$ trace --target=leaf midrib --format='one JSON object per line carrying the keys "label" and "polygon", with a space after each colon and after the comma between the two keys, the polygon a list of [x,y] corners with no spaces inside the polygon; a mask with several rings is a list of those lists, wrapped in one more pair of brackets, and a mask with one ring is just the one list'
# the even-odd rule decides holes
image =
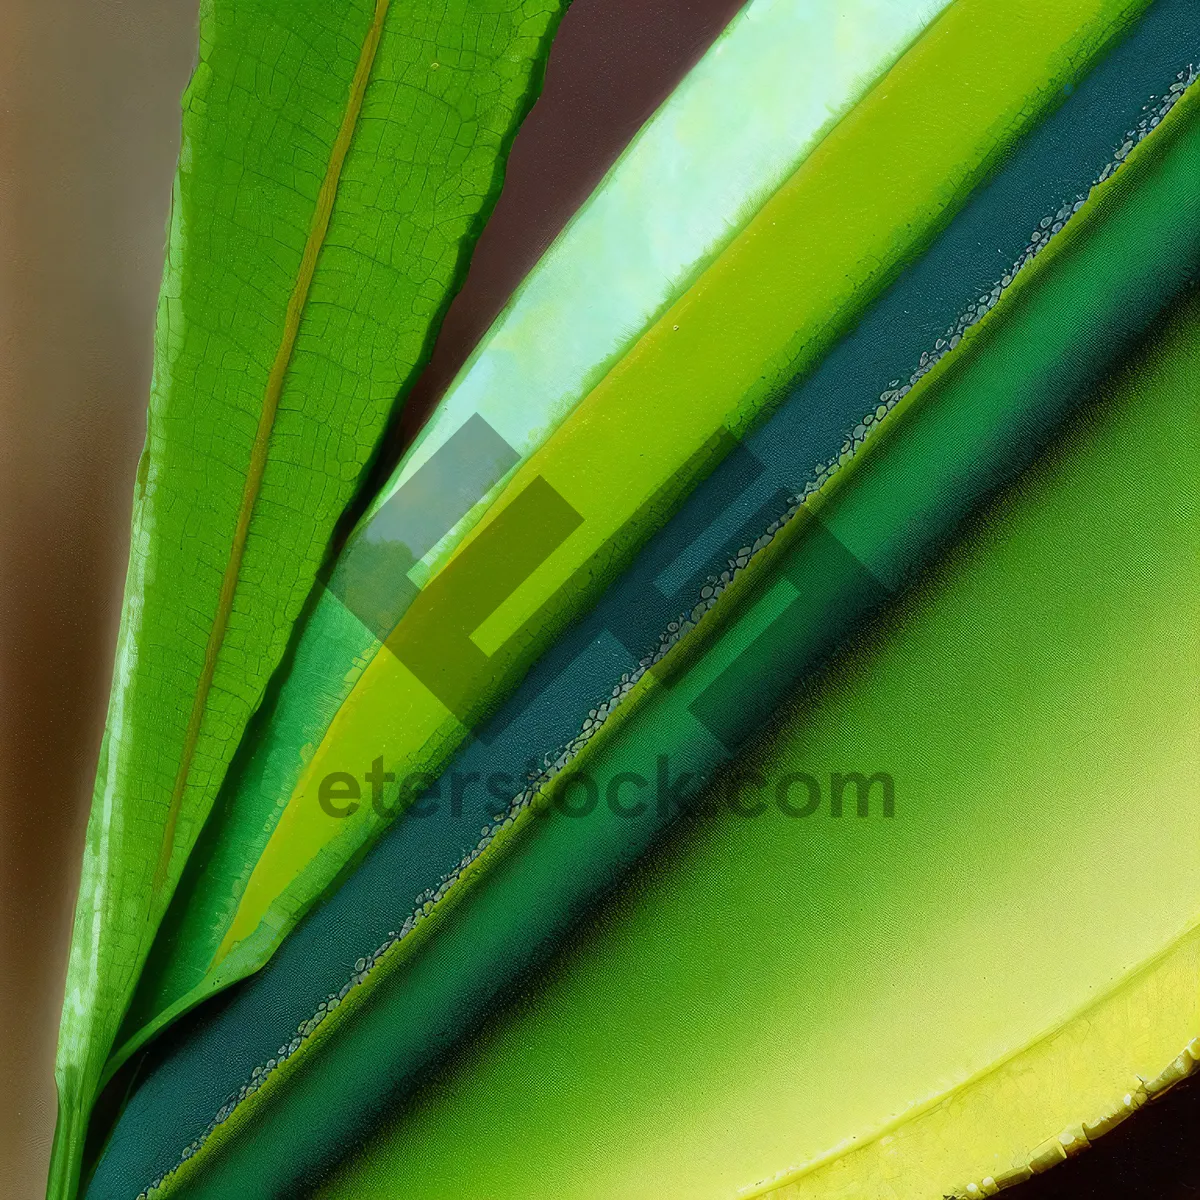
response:
{"label": "leaf midrib", "polygon": [[215,617],[211,628],[171,798],[152,890],[157,898],[167,880],[182,803],[236,589],[252,515],[261,489],[276,412],[320,252],[324,243],[344,161],[354,134],[390,0],[377,0],[372,20],[364,40],[342,118],[318,195],[312,221],[289,302],[281,339],[267,381],[230,551],[223,577]]}

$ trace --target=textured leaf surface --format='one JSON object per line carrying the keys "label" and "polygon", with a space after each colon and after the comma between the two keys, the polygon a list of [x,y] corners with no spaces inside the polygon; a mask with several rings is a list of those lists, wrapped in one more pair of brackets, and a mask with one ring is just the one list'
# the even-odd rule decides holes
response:
{"label": "textured leaf surface", "polygon": [[210,0],[202,11],[200,61],[184,101],[183,139],[159,314],[147,441],[138,476],[131,559],[108,725],[91,815],[71,956],[57,1070],[61,1105],[54,1185],[60,1195],[71,1190],[82,1122],[150,940],[250,714],[259,703],[326,552],[333,525],[352,495],[396,400],[427,352],[432,332],[465,268],[465,256],[498,190],[503,156],[537,82],[561,0],[297,2]]}

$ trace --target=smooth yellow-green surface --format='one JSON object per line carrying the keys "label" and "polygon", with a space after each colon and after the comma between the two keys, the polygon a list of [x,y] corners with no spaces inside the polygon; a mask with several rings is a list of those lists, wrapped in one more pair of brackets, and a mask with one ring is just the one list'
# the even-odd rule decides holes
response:
{"label": "smooth yellow-green surface", "polygon": [[1196,927],[1114,989],[1057,1029],[917,1111],[882,1129],[876,1137],[849,1143],[822,1160],[741,1193],[781,1200],[807,1200],[867,1197],[897,1200],[920,1197],[991,1195],[1079,1153],[1173,1083],[1195,1070],[1200,1044],[1200,927]]}
{"label": "smooth yellow-green surface", "polygon": [[[1200,312],[1193,303],[1084,409],[1068,437],[1009,493],[940,568],[819,685],[800,695],[740,762],[774,784],[785,772],[886,771],[895,778],[896,816],[830,816],[828,798],[812,818],[738,818],[725,807],[657,855],[516,1005],[504,1011],[324,1192],[327,1197],[633,1197],[724,1197],[782,1176],[799,1196],[932,1196],[1035,1159],[1038,1144],[1060,1132],[1074,1094],[1086,1122],[1130,1065],[1157,1072],[1197,1034],[1199,980],[1191,932],[1200,918],[1200,626],[1200,531],[1196,482],[1200,430],[1193,385],[1200,368]],[[832,1159],[883,1134],[876,1161],[831,1171]],[[906,1141],[899,1131],[939,1110],[945,1123],[928,1138]],[[907,1165],[884,1151],[912,1145]]]}
{"label": "smooth yellow-green surface", "polygon": [[[568,617],[594,593],[712,461],[720,431],[742,432],[794,374],[809,365],[911,253],[917,253],[1001,151],[1144,5],[1140,0],[1060,0],[1049,7],[1029,0],[957,0],[874,90],[831,134],[689,291],[611,372],[541,451],[533,456],[459,551],[460,559],[539,475],[583,517],[581,525],[472,633],[471,644],[493,658],[488,670],[507,687]],[[320,779],[337,770],[359,775],[379,755],[402,773],[437,767],[467,728],[391,654],[380,654],[367,670],[314,754],[246,888],[216,963],[243,941],[247,958],[258,956],[376,832],[381,821],[366,804],[350,819],[331,820],[316,803]]]}

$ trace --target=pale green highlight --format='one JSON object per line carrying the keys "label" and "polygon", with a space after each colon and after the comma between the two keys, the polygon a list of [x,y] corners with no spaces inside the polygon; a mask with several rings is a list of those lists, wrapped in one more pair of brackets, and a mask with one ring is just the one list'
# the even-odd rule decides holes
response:
{"label": "pale green highlight", "polygon": [[[535,267],[449,389],[422,434],[372,506],[372,514],[473,413],[480,413],[524,459],[537,449],[614,362],[754,214],[838,120],[946,5],[946,0],[822,0],[800,4],[790,0],[751,0],[633,141],[598,188]],[[502,488],[499,484],[426,558],[426,570],[412,573],[422,585]]]}

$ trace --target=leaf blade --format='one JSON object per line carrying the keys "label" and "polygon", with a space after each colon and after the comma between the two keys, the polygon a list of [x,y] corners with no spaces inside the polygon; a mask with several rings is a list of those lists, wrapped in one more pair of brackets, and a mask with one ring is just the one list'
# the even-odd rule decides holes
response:
{"label": "leaf blade", "polygon": [[[311,965],[311,958],[315,953],[319,957],[318,947],[326,940],[332,938],[333,931],[327,918],[328,914],[348,897],[344,888],[330,905],[325,906],[317,916],[315,930],[312,922],[298,935],[302,940],[298,943],[294,942],[283,950],[285,957],[290,963],[290,968],[293,973],[293,982],[297,989],[301,986],[297,975],[305,975]],[[196,1045],[204,1046],[206,1038],[209,1046],[213,1046],[212,1029],[205,1031],[203,1038],[197,1037],[197,1042],[193,1044],[193,1066],[191,1072],[182,1075],[172,1066],[166,1064],[156,1080],[156,1091],[152,1091],[139,1099],[140,1119],[143,1126],[152,1125],[157,1121],[161,1124],[161,1120],[156,1110],[153,1116],[146,1111],[146,1104],[153,1101],[149,1098],[156,1094],[160,1104],[164,1102],[168,1103],[172,1088],[176,1091],[184,1090],[191,1094],[193,1090],[191,1085],[196,1082],[196,1076],[200,1073],[198,1064],[195,1060]],[[265,1018],[266,1014],[262,1005],[262,995],[264,988],[272,988],[271,977],[276,968],[270,967],[266,977],[251,987],[251,994],[258,996],[258,1001],[250,1000],[242,1007],[241,1022],[244,1028],[257,1024],[254,1017],[256,1002],[258,1006],[258,1018]],[[266,1063],[268,1053],[275,1057],[277,1045],[279,1057],[284,1057],[290,1049],[284,1044],[295,1035],[291,1024],[281,1030],[276,1027],[273,1035],[277,1040],[258,1043],[262,1057],[249,1059],[250,1066],[257,1062],[260,1066]],[[352,950],[347,957],[345,952],[354,945],[353,939],[340,943],[340,948],[331,957],[350,962],[359,954],[368,954],[368,959],[373,961],[378,943],[361,944]],[[217,1038],[223,1048],[239,1041],[239,1032],[236,1021],[226,1019],[232,1013],[232,1008],[219,1019],[222,1024],[212,1027],[223,1029],[223,1035],[218,1034]],[[370,901],[361,890],[347,903],[342,904],[342,917],[345,924],[353,924],[360,909],[370,906]],[[377,887],[376,899],[381,903],[394,899],[402,905],[405,901],[402,886],[393,894],[386,890],[384,879],[379,878],[380,870],[376,869]],[[219,1086],[210,1095],[209,1101],[213,1106],[207,1111],[212,1112],[226,1095],[232,1095],[239,1077],[234,1077],[232,1083],[228,1082],[230,1078],[227,1074],[224,1086]],[[1101,166],[1106,160],[1102,157],[1092,166],[1088,165],[1093,161],[1085,155],[1077,167],[1078,171],[1090,173],[1081,176],[1085,189],[1089,180],[1094,179],[1096,174],[1090,172],[1099,171]],[[452,1000],[457,1004],[458,996],[451,996],[425,1005],[427,1011],[443,1014],[450,1010]],[[1075,124],[1066,126],[1068,134],[1080,125],[1086,126],[1095,113],[1085,105],[1081,113],[1076,113]],[[385,864],[382,869],[383,875],[389,878],[396,875],[398,869],[402,872],[405,864],[402,857],[391,861],[391,867]],[[1103,78],[1088,79],[1086,87],[1094,92],[1093,84],[1105,91],[1114,84],[1111,75]],[[280,984],[278,978],[274,982],[275,990],[274,994],[275,1000],[267,1005],[273,1015],[275,1005],[282,1007],[282,1001],[286,998],[279,990]],[[1024,245],[1024,219],[1020,215],[1021,210],[1013,218],[1021,235],[1015,244],[1019,247]],[[1111,280],[1101,281],[1101,286],[1092,288],[1102,294],[1115,295],[1120,291],[1111,287]],[[573,867],[566,868],[559,874],[569,874],[578,872],[585,856],[581,853],[575,856]],[[977,227],[969,227],[965,236],[972,241],[986,235],[986,229],[982,230]],[[935,448],[944,444],[948,446],[956,446],[961,439],[954,437],[933,439]],[[896,319],[896,311],[908,312],[905,300],[900,298],[890,309],[892,319]],[[403,908],[390,914],[390,921],[396,928],[400,927],[401,919],[408,910]],[[898,501],[882,506],[890,510],[902,510],[904,506],[905,492],[901,490]],[[1017,180],[1011,185],[1019,192],[1023,192],[1028,180],[1027,175],[1019,174]],[[1102,134],[1099,145],[1095,149],[1097,153],[1109,153],[1107,140],[1108,134]],[[413,1023],[415,1014],[411,1015],[398,1023],[393,1027],[408,1030]],[[981,253],[985,259],[996,251],[987,247],[986,241],[981,241],[980,245]],[[1139,89],[1134,94],[1136,98],[1131,101],[1136,112],[1142,96],[1146,94]],[[959,232],[952,240],[952,245],[962,247],[964,235]],[[865,527],[869,531],[871,526],[872,511],[869,507],[866,511]],[[1161,77],[1152,72],[1150,79],[1151,86],[1159,87]],[[1035,166],[1045,165],[1046,159],[1035,154],[1033,160]],[[1058,204],[1062,196],[1052,189],[1048,195],[1054,197],[1052,204]],[[307,1026],[306,1017],[311,1013],[311,1009],[300,1014],[301,1025]],[[968,283],[966,296],[976,296],[980,293],[971,290],[972,284]],[[324,998],[324,993],[319,990],[311,1004],[316,1005],[318,999]],[[346,976],[340,976],[333,981],[334,990]],[[360,870],[354,877],[350,884],[356,883],[363,876]],[[387,921],[389,917],[388,911],[378,914],[379,919]],[[468,764],[482,770],[478,756],[474,762]],[[181,1088],[182,1078],[189,1078],[189,1087]],[[915,473],[919,477],[931,474],[926,469]],[[1124,110],[1119,108],[1112,119],[1117,120],[1122,119],[1119,114]],[[1131,52],[1136,59],[1140,51],[1135,47],[1131,47]],[[543,744],[532,743],[529,749],[539,749]],[[1058,135],[1062,135],[1064,131],[1062,125],[1057,125]],[[239,1078],[247,1077],[250,1068],[247,1064],[244,1068],[245,1075]],[[350,1072],[347,1077],[358,1078],[357,1072]],[[995,211],[984,205],[983,211],[986,213]],[[299,1032],[300,1037],[306,1035],[306,1029],[302,1028]],[[987,454],[976,455],[982,461],[986,458]],[[198,1035],[199,1031],[193,1024],[193,1033]],[[241,1003],[241,999],[234,1000],[235,1007]],[[138,1121],[134,1120],[133,1125],[135,1131],[138,1126]],[[1154,255],[1145,255],[1147,263]],[[290,1019],[293,1024],[297,1019],[294,1014]],[[1123,129],[1124,125],[1117,125],[1117,131]],[[1066,360],[1071,362],[1072,356],[1067,354]],[[348,980],[348,986],[356,982],[356,980]],[[873,344],[872,339],[868,337],[867,344]],[[486,765],[487,759],[486,753],[482,759]],[[1039,256],[1038,262],[1048,261]],[[129,1141],[128,1136],[125,1145],[128,1150]],[[422,826],[429,822],[416,822]],[[1119,136],[1113,146],[1121,141]],[[467,834],[471,832],[468,821]],[[210,1060],[214,1056],[211,1052],[208,1056]],[[1051,211],[1038,208],[1036,211]],[[996,245],[1004,244],[1002,239]],[[387,929],[386,923],[380,928]],[[1031,168],[1026,163],[1026,171]],[[1032,224],[1036,225],[1036,216]],[[393,832],[399,832],[399,826]],[[194,1130],[188,1136],[195,1135]],[[423,1005],[418,1004],[419,1011]],[[443,792],[443,800],[447,793]],[[841,364],[845,365],[844,357]],[[493,750],[496,743],[492,742]],[[1027,286],[1027,280],[1022,286]],[[1021,279],[1027,278],[1022,274]],[[943,257],[943,266],[946,261]],[[637,763],[630,764],[636,767]],[[1084,287],[1085,294],[1088,289]],[[1169,192],[1168,197],[1173,194]]]}
{"label": "leaf blade", "polygon": [[[360,526],[360,533],[471,420],[482,416],[524,459],[548,437],[580,398],[715,252],[729,242],[757,200],[797,166],[828,131],[832,115],[844,112],[944,6],[942,0],[860,0],[852,12],[831,6],[811,12],[763,2],[748,5],[635,140],[526,281],[475,353]],[[298,773],[332,721],[329,705],[344,700],[380,641],[343,609],[335,577],[306,628],[279,705],[235,789],[224,833],[214,823],[204,836],[214,840],[211,856],[189,868],[187,906],[170,944],[157,945],[124,1035],[127,1050],[203,994],[204,975],[277,812],[274,790],[293,791]],[[446,540],[458,542],[500,490],[505,472],[500,472]],[[328,651],[333,644],[342,649],[340,663]],[[353,544],[338,565],[346,567]],[[683,179],[683,195],[671,190]]]}
{"label": "leaf blade", "polygon": [[[1010,11],[961,3],[951,5],[884,80],[769,199],[739,235],[507,482],[500,497],[450,556],[451,568],[481,543],[491,523],[540,475],[587,518],[577,533],[471,635],[483,646],[498,645],[493,676],[478,694],[505,691],[553,636],[617,571],[642,538],[725,452],[721,429],[740,435],[776,399],[779,386],[813,365],[868,301],[943,222],[1019,131],[1144,5],[1137,3],[1061,8],[1040,24],[1036,41],[1008,35]],[[212,968],[219,972],[240,953],[256,960],[386,824],[366,804],[347,819],[331,819],[315,803],[319,778],[335,770],[355,773],[381,753],[408,771],[437,773],[448,747],[460,743],[469,724],[425,687],[405,662],[378,654],[364,672],[304,771],[251,876]],[[904,128],[922,128],[956,91],[972,102],[948,108],[962,141],[902,141]],[[392,641],[419,643],[430,637],[411,609],[397,627]],[[903,179],[884,215],[873,206],[877,176]],[[1012,55],[1001,67],[996,48]]]}
{"label": "leaf blade", "polygon": [[[702,627],[668,681],[649,673],[576,760],[580,772],[602,785],[631,771],[652,776],[655,755],[669,745],[675,770],[712,771],[713,733],[698,720],[693,701],[721,679],[727,706],[736,710],[746,701],[747,687],[730,687],[729,672],[746,644],[773,630],[781,663],[773,680],[760,673],[748,682],[780,698],[791,668],[822,641],[818,621],[781,631],[773,591],[821,596],[828,564],[812,534],[821,522],[879,578],[893,581],[897,559],[919,560],[944,539],[948,512],[959,519],[1027,462],[1026,435],[1049,436],[1061,411],[1096,383],[1094,373],[1145,331],[1172,294],[1186,293],[1200,268],[1200,246],[1191,217],[1200,202],[1198,94],[1174,116],[1173,144],[1146,145],[1138,162],[1095,197],[1083,223],[1030,271],[962,348],[916,388],[899,418],[814,507],[819,511],[784,532],[719,603],[717,626]],[[494,996],[537,959],[588,899],[605,892],[651,835],[655,818],[623,822],[597,810],[594,821],[575,821],[551,811],[555,793],[567,787],[568,771],[547,789],[542,820],[531,806],[493,841],[409,943],[394,941],[365,983],[355,983],[321,1020],[305,1053],[278,1066],[214,1133],[207,1149],[183,1166],[165,1194],[226,1196],[239,1178],[276,1178],[315,1142],[344,1146],[362,1112],[416,1081],[453,1043],[455,1026],[481,1020]],[[1168,411],[1200,346],[1192,303],[1167,388],[1153,402]],[[926,476],[936,474],[946,511],[929,520]],[[1117,537],[1136,560],[1146,549],[1136,522]],[[1094,324],[1070,322],[1089,296],[1098,296]],[[1196,589],[1183,566],[1168,564],[1174,588]],[[1062,385],[1046,388],[1047,365],[1064,365]],[[1099,490],[1087,506],[1108,519],[1107,493]],[[1131,305],[1111,281],[1136,277]],[[409,1154],[414,1144],[402,1136],[382,1156]],[[1187,477],[1186,455],[1172,458],[1173,481]],[[1076,574],[1087,571],[1088,548],[1075,546]],[[1159,451],[1157,434],[1140,448],[1149,463]],[[1118,473],[1104,460],[1093,476],[1104,483]],[[676,998],[648,1006],[653,1013],[677,1012]],[[547,1022],[545,1045],[561,1053],[553,1022]],[[647,919],[668,940],[676,921]],[[495,1149],[487,1140],[471,1142],[487,1160]],[[836,625],[842,609],[828,604],[822,613]],[[802,738],[789,767],[804,768]],[[1059,644],[1057,626],[1042,630],[1047,644]],[[525,1081],[556,1074],[546,1062]],[[1053,695],[1054,671],[1044,674],[1047,702]],[[605,1106],[588,1104],[579,1110],[596,1119]],[[576,1171],[571,1180],[585,1189],[592,1176]],[[1105,663],[1106,647],[1093,646],[1093,663]],[[1187,673],[1176,671],[1175,694],[1182,694]],[[1178,615],[1186,608],[1173,599],[1163,610]],[[846,604],[846,590],[834,580],[835,599]],[[1115,460],[1121,445],[1115,438],[1105,454]],[[832,754],[829,765],[842,770],[847,760]],[[1044,339],[1027,355],[1031,332]],[[735,905],[722,927],[736,928]],[[657,961],[679,964],[664,948]],[[613,999],[606,1010],[619,1016],[623,1007]],[[839,732],[836,703],[828,727]],[[1126,657],[1132,679],[1139,659]],[[1019,673],[1007,685],[1019,694]]]}
{"label": "leaf blade", "polygon": [[240,572],[251,520],[266,469],[271,433],[322,244],[325,238],[343,164],[352,139],[390,0],[378,0],[357,62],[346,107],[318,195],[311,226],[287,308],[282,336],[267,381],[229,554],[222,580],[216,613],[210,631],[168,812],[160,855],[151,890],[157,894],[166,883],[180,809],[229,617]]}
{"label": "leaf blade", "polygon": [[158,316],[147,444],[139,467],[130,562],[105,750],[90,817],[56,1069],[61,1094],[52,1194],[71,1194],[88,1106],[155,928],[241,735],[279,661],[328,549],[333,527],[358,486],[397,399],[427,356],[434,330],[465,270],[466,256],[499,189],[503,158],[531,98],[564,0],[500,1],[489,16],[464,3],[395,6],[376,0],[278,5],[209,0],[201,12],[201,59],[184,98],[183,139]]}

